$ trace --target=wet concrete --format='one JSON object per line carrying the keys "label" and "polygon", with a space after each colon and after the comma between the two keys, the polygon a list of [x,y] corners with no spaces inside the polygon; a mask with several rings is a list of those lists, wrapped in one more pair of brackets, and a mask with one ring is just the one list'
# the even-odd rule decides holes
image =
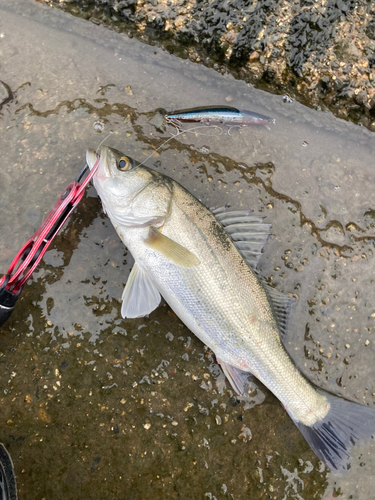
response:
{"label": "wet concrete", "polygon": [[257,87],[278,94],[287,93],[306,105],[325,110],[330,109],[336,116],[359,123],[375,131],[375,4],[367,0],[293,0],[251,0],[247,2],[230,0],[37,0],[98,24],[102,24],[120,32],[125,31],[145,42],[163,47],[170,52],[216,69],[220,72],[230,71],[235,77],[252,83]]}
{"label": "wet concrete", "polygon": [[[38,226],[66,184],[74,178],[83,165],[86,147],[95,147],[112,131],[107,143],[177,179],[208,206],[228,204],[233,208],[250,207],[271,221],[274,230],[260,264],[260,273],[273,285],[298,297],[287,337],[287,346],[298,368],[319,387],[374,407],[375,312],[373,286],[374,274],[375,208],[373,202],[374,135],[365,129],[257,90],[234,78],[173,57],[159,49],[31,2],[0,0],[1,80],[9,87],[12,99],[0,108],[1,268],[4,272],[20,246]],[[0,439],[10,451],[16,468],[20,499],[178,498],[255,499],[371,498],[375,455],[372,443],[354,449],[352,471],[339,479],[323,468],[276,399],[260,384],[255,385],[250,405],[235,398],[211,354],[164,304],[145,319],[121,320],[119,299],[133,262],[103,212],[92,187],[46,256],[43,263],[27,284],[10,321],[0,331]],[[164,125],[164,110],[223,103],[275,117],[271,131],[254,127],[231,131],[206,128],[180,135],[163,146],[174,130]]]}

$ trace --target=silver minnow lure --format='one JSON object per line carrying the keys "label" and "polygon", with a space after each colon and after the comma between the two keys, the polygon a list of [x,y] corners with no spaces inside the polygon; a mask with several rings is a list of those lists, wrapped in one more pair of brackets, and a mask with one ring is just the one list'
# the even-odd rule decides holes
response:
{"label": "silver minnow lure", "polygon": [[[350,450],[355,443],[369,438],[375,431],[375,413],[374,409],[336,397],[314,387],[294,366],[281,341],[286,328],[286,322],[291,300],[260,281],[254,271],[270,230],[260,217],[251,216],[249,211],[225,212],[214,215],[176,181],[136,162],[119,151],[102,146],[99,167],[94,179],[94,184],[105,209],[121,239],[133,255],[135,262],[122,295],[122,316],[129,318],[140,317],[151,313],[159,304],[162,296],[181,319],[215,354],[231,385],[238,394],[245,393],[248,374],[253,374],[274,393],[281,402],[316,454],[332,470],[342,473],[350,467]],[[90,150],[86,154],[88,166],[92,167],[97,159],[95,153]]]}
{"label": "silver minnow lure", "polygon": [[269,130],[269,124],[276,121],[272,118],[255,112],[244,110],[238,110],[237,108],[226,106],[213,106],[209,107],[201,107],[178,111],[165,115],[165,120],[173,125],[179,126],[183,123],[187,122],[192,123],[214,124],[218,125],[223,124],[231,127],[238,126],[259,125],[263,125]]}

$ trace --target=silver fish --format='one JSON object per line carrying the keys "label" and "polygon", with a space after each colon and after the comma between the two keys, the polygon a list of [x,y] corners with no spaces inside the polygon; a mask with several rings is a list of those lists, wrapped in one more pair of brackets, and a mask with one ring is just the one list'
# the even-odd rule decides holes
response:
{"label": "silver fish", "polygon": [[[254,270],[271,228],[261,218],[252,216],[249,211],[225,212],[214,215],[176,181],[136,162],[119,151],[102,146],[99,167],[93,181],[104,208],[121,239],[133,255],[135,262],[122,296],[122,316],[129,318],[140,317],[151,313],[159,304],[162,296],[184,323],[212,350],[235,391],[239,394],[244,394],[249,374],[253,374],[275,394],[319,458],[332,470],[343,474],[350,466],[350,450],[355,443],[367,439],[375,433],[375,409],[339,398],[314,387],[294,366],[282,343],[291,299],[269,287],[259,279]],[[88,165],[92,167],[97,159],[95,153],[90,149],[86,155]]]}

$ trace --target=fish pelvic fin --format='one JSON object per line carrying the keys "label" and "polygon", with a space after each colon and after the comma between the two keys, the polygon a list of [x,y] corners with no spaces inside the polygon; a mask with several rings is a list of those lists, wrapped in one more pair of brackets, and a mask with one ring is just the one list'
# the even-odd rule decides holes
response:
{"label": "fish pelvic fin", "polygon": [[232,388],[233,388],[237,395],[244,395],[246,392],[246,387],[249,383],[249,379],[252,379],[252,374],[246,371],[244,371],[218,358],[217,357],[217,362],[221,367]]}
{"label": "fish pelvic fin", "polygon": [[326,416],[312,425],[308,426],[296,420],[289,414],[312,449],[321,461],[322,460],[331,471],[338,475],[343,475],[350,469],[351,461],[351,456],[350,451],[356,444],[365,442],[375,435],[375,409],[334,396],[330,394],[324,393],[330,403],[330,408]]}
{"label": "fish pelvic fin", "polygon": [[148,236],[145,242],[147,245],[163,255],[176,264],[182,267],[195,267],[200,264],[200,260],[191,252],[189,250],[173,240],[162,234],[159,230],[152,226],[150,226]]}
{"label": "fish pelvic fin", "polygon": [[132,318],[143,317],[151,313],[153,310],[157,308],[161,300],[161,295],[145,270],[140,267],[135,263],[130,274],[122,295],[122,302],[121,313],[123,318]]}

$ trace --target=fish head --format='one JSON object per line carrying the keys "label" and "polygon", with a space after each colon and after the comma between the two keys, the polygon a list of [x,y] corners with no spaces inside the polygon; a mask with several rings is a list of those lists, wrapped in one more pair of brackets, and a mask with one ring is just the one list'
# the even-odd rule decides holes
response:
{"label": "fish head", "polygon": [[[145,226],[153,224],[161,225],[170,208],[171,195],[170,180],[157,172],[142,165],[125,154],[113,148],[101,146],[100,159],[97,171],[93,178],[94,185],[102,201],[103,207],[115,227],[122,226]],[[90,149],[86,153],[86,160],[91,170],[98,159],[94,150]]]}
{"label": "fish head", "polygon": [[[116,149],[105,146],[101,146],[100,157],[98,168],[94,178],[95,184],[99,186],[106,186],[105,190],[113,193],[118,194],[119,189],[124,195],[124,182],[127,186],[127,191],[131,191],[132,189],[130,177],[135,177],[123,174],[128,173],[135,167],[139,165],[139,163]],[[86,151],[86,160],[91,170],[97,160],[97,156],[93,148]]]}

